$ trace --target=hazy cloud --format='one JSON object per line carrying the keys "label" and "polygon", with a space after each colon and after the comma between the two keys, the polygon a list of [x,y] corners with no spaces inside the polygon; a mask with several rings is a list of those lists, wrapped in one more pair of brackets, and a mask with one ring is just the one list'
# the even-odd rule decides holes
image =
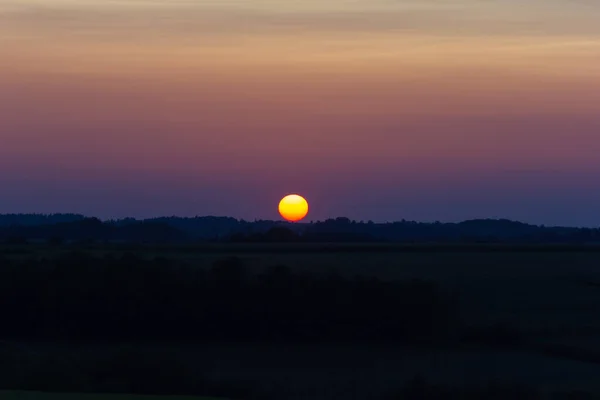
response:
{"label": "hazy cloud", "polygon": [[80,35],[128,36],[149,35],[153,37],[172,34],[184,36],[206,34],[232,36],[244,34],[276,32],[338,32],[343,33],[397,31],[450,35],[463,34],[479,35],[516,34],[539,35],[585,35],[600,34],[600,7],[588,7],[565,1],[527,2],[483,0],[455,1],[422,0],[418,1],[315,1],[287,2],[264,0],[254,0],[250,3],[238,1],[225,1],[219,2],[124,0],[98,2],[89,0],[12,0],[0,6],[0,22],[4,27]]}

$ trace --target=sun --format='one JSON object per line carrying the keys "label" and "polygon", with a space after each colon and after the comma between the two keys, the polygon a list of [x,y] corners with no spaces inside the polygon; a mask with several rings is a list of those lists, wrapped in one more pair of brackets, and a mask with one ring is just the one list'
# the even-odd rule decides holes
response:
{"label": "sun", "polygon": [[302,220],[306,216],[308,212],[308,203],[305,198],[299,195],[295,194],[291,194],[286,196],[280,201],[278,209],[282,217],[288,221],[295,222]]}

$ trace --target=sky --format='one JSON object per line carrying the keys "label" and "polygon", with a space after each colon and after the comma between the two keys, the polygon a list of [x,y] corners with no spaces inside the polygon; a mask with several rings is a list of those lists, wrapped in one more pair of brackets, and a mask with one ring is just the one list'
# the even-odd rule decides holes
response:
{"label": "sky", "polygon": [[389,221],[400,219],[454,221],[475,218],[509,218],[537,224],[600,226],[600,49],[600,2],[591,0],[0,0],[0,212],[75,212],[102,218],[219,215],[248,219],[278,219],[277,204],[286,193],[302,193],[310,203],[309,221],[342,216],[358,220]]}

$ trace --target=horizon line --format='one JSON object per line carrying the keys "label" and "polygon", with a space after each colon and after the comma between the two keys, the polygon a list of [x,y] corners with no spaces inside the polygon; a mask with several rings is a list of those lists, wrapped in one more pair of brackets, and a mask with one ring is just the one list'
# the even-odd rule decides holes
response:
{"label": "horizon line", "polygon": [[401,223],[434,224],[459,224],[467,222],[480,221],[503,221],[541,228],[565,228],[588,229],[600,229],[600,227],[593,226],[561,225],[551,225],[531,223],[504,217],[485,217],[473,218],[456,221],[422,221],[405,219],[384,221],[364,220],[358,220],[343,216],[333,217],[321,220],[306,220],[295,222],[291,222],[281,219],[257,219],[251,220],[222,215],[202,215],[188,216],[166,215],[142,218],[137,217],[103,218],[77,213],[65,213],[57,212],[55,213],[0,213],[0,217],[39,216],[45,217],[60,216],[69,216],[80,217],[83,219],[96,219],[102,222],[117,222],[127,220],[133,220],[137,222],[142,222],[160,219],[200,219],[204,218],[227,219],[232,219],[238,222],[253,223],[262,222],[281,223],[289,225],[307,225],[326,222],[331,220],[346,219],[352,223],[363,224],[367,224],[372,223],[378,225]]}

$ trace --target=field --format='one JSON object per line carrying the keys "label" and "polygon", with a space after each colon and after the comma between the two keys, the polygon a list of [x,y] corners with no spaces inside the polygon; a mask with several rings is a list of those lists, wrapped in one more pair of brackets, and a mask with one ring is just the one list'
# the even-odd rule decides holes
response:
{"label": "field", "polygon": [[[525,246],[477,245],[473,246],[395,245],[225,245],[212,244],[186,247],[162,246],[92,246],[80,250],[97,255],[132,253],[147,258],[162,257],[179,260],[201,268],[210,268],[217,260],[232,256],[239,257],[251,271],[259,273],[269,266],[285,265],[296,271],[316,273],[337,273],[350,277],[357,275],[374,276],[383,279],[424,279],[434,281],[457,293],[464,304],[464,311],[478,320],[496,323],[516,324],[525,329],[559,335],[584,328],[588,331],[600,330],[600,319],[594,318],[600,307],[600,248],[581,246]],[[65,251],[62,247],[0,247],[0,256],[22,259],[43,257],[52,258]]]}
{"label": "field", "polygon": [[[423,279],[435,282],[455,295],[460,301],[462,318],[470,325],[481,327],[500,327],[517,332],[528,341],[526,346],[500,347],[487,344],[470,344],[449,348],[417,348],[408,346],[346,345],[321,347],[311,346],[206,344],[186,345],[175,343],[134,344],[138,349],[159,348],[185,359],[205,376],[214,379],[251,381],[284,394],[284,399],[374,398],[375,394],[387,393],[418,374],[433,382],[461,384],[484,384],[491,381],[525,383],[546,390],[586,390],[600,392],[600,277],[600,252],[597,247],[493,246],[300,245],[296,246],[280,245],[210,245],[183,247],[126,247],[114,245],[83,248],[78,250],[98,255],[134,253],[147,258],[164,257],[195,265],[199,268],[210,268],[216,260],[236,256],[253,272],[259,272],[270,266],[285,265],[296,271],[354,276],[375,276],[385,280],[402,279]],[[111,352],[111,348],[99,345],[78,347],[69,345],[28,344],[30,350],[63,360]],[[0,252],[7,258],[21,259],[45,257],[52,258],[69,248],[35,247],[5,247]],[[16,349],[23,345],[12,343],[6,345]]]}
{"label": "field", "polygon": [[35,392],[13,391],[0,391],[0,399],[5,400],[218,400],[220,399],[202,397],[180,396],[142,396],[119,394],[112,395],[96,394],[89,394],[75,393],[71,394],[67,393],[47,393]]}

